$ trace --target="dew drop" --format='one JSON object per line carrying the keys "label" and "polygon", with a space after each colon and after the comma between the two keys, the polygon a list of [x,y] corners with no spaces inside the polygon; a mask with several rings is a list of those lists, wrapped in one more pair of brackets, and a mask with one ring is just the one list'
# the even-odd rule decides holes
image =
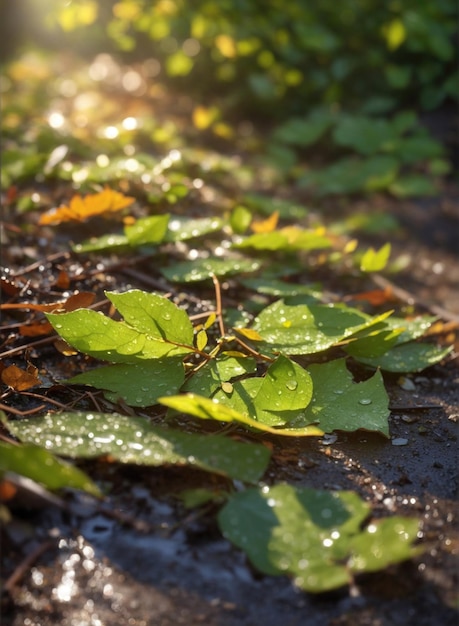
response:
{"label": "dew drop", "polygon": [[293,381],[288,381],[286,384],[287,389],[294,391],[298,386],[298,382],[295,380],[291,380]]}
{"label": "dew drop", "polygon": [[359,400],[359,403],[362,405],[370,405],[372,402],[372,400],[368,398],[363,398]]}

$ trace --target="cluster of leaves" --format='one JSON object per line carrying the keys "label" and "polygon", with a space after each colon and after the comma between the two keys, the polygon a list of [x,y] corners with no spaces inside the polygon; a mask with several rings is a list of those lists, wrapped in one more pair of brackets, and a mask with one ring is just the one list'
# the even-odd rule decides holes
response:
{"label": "cluster of leaves", "polygon": [[[117,406],[129,405],[135,409],[166,409],[163,423],[154,426],[143,417],[128,417],[115,413],[52,412],[40,418],[3,419],[5,426],[23,445],[1,444],[0,472],[18,472],[54,489],[73,486],[100,496],[99,488],[79,470],[53,455],[78,459],[104,456],[120,462],[154,466],[169,464],[194,466],[250,485],[259,481],[269,464],[270,450],[261,443],[239,442],[227,435],[209,433],[205,426],[211,421],[270,436],[317,436],[337,430],[371,430],[388,437],[388,400],[380,370],[356,384],[345,364],[348,357],[366,366],[399,373],[419,370],[442,359],[449,351],[415,341],[428,329],[434,319],[425,317],[409,321],[384,314],[372,316],[342,304],[322,304],[308,287],[267,274],[261,258],[188,260],[164,267],[161,272],[172,282],[204,281],[230,275],[250,289],[284,296],[234,321],[234,315],[219,308],[196,326],[185,311],[163,295],[137,290],[105,293],[121,319],[63,302],[64,312],[48,312],[52,305],[41,307],[51,325],[70,346],[106,364],[79,374],[65,382],[71,385],[89,385],[103,390],[107,400]],[[370,514],[369,508],[354,493],[332,493],[279,485],[251,487],[238,494],[227,493],[218,519],[223,534],[244,550],[257,568],[270,575],[289,574],[304,591],[320,592],[347,584],[358,572],[373,571],[415,555],[416,520],[395,517],[361,527]],[[147,246],[160,255],[161,245],[178,245],[192,238],[224,231],[225,220],[178,218],[166,214],[140,218],[125,227],[125,234],[110,242],[104,237],[79,246],[84,252]],[[332,245],[323,232],[293,226],[276,229],[278,215],[255,223],[255,234],[235,234],[235,248],[293,254]],[[75,197],[68,205],[41,217],[42,224],[87,218],[127,206],[131,200],[107,188],[98,194]],[[40,383],[32,371],[30,382],[9,367],[2,372],[3,381],[19,390]],[[227,220],[226,227],[244,231],[248,209],[238,208]],[[323,362],[309,363],[315,357],[340,348],[342,355]],[[193,432],[183,431],[185,414]],[[178,415],[182,421],[182,428],[173,425]],[[204,497],[212,500],[216,495],[209,491]],[[258,276],[247,278],[247,272],[258,272]]]}

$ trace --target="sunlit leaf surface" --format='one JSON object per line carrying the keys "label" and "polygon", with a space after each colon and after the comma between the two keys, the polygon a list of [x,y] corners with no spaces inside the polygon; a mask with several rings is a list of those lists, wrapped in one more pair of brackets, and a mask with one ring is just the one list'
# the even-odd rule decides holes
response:
{"label": "sunlit leaf surface", "polygon": [[265,470],[269,460],[269,450],[262,445],[236,442],[220,435],[198,435],[161,427],[152,426],[146,419],[135,417],[127,417],[115,414],[63,412],[59,414],[49,414],[41,418],[25,419],[8,423],[9,430],[24,442],[33,442],[51,452],[74,458],[90,458],[107,455],[116,460],[123,463],[158,466],[171,464],[176,465],[189,465],[228,476],[243,481],[252,482],[258,480]]}
{"label": "sunlit leaf surface", "polygon": [[253,429],[278,435],[299,437],[306,436],[320,436],[324,432],[314,426],[307,426],[299,428],[281,427],[273,427],[267,424],[252,418],[246,414],[214,400],[191,393],[181,395],[160,398],[159,402],[179,412],[191,415],[198,418],[207,420],[209,419],[227,423],[235,423]]}

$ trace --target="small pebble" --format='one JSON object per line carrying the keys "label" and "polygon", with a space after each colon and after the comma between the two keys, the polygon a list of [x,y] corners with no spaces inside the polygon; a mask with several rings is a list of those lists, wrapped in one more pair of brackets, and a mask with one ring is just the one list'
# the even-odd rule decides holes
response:
{"label": "small pebble", "polygon": [[413,423],[419,420],[418,416],[414,415],[408,415],[406,414],[401,416],[401,420],[406,423]]}
{"label": "small pebble", "polygon": [[327,435],[327,434],[322,438],[321,443],[324,445],[330,445],[336,442],[338,438],[337,435],[333,434]]}
{"label": "small pebble", "polygon": [[408,444],[408,439],[404,438],[395,438],[390,442],[395,446],[403,446]]}
{"label": "small pebble", "polygon": [[406,377],[400,377],[398,381],[399,386],[403,389],[407,391],[412,391],[416,390],[416,386],[412,380]]}

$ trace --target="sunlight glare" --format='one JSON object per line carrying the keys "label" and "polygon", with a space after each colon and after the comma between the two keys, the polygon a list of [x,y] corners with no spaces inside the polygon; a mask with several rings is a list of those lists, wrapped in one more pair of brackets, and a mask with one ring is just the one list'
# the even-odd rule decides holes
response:
{"label": "sunlight glare", "polygon": [[56,111],[51,113],[48,117],[48,122],[51,127],[55,129],[58,129],[63,127],[65,123],[65,119],[62,113]]}

